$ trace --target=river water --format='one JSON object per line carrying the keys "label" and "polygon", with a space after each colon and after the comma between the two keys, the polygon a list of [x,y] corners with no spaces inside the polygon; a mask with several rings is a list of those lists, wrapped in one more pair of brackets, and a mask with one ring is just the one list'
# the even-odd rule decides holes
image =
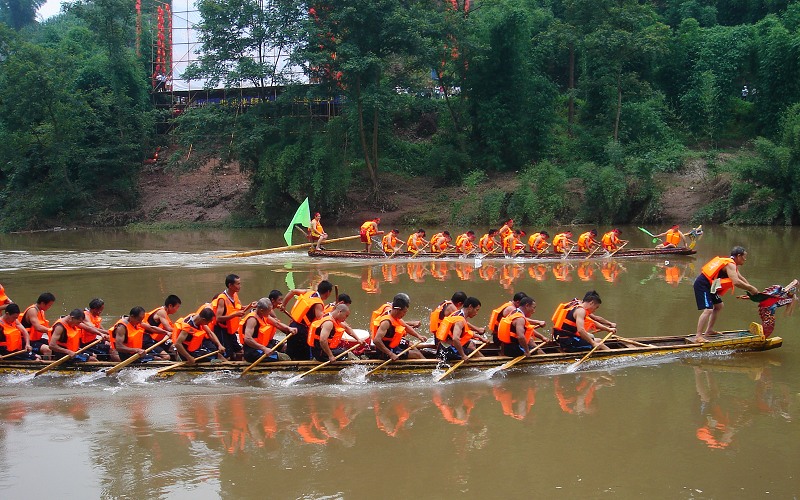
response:
{"label": "river water", "polygon": [[[575,374],[562,367],[518,368],[491,376],[467,369],[439,384],[427,375],[366,379],[363,372],[351,368],[335,376],[308,377],[290,384],[286,375],[259,376],[243,381],[231,373],[155,380],[151,371],[127,370],[111,380],[101,374],[32,376],[23,374],[0,374],[0,489],[2,498],[376,498],[522,498],[633,497],[668,498],[797,498],[800,493],[800,346],[797,317],[778,312],[776,334],[784,338],[783,348],[765,352],[585,363]],[[759,289],[796,278],[800,230],[793,228],[707,228],[696,257],[533,264],[519,261],[452,260],[342,261],[311,259],[301,251],[238,259],[215,258],[232,251],[284,245],[279,231],[181,231],[170,233],[133,233],[118,231],[74,231],[0,236],[0,280],[9,296],[25,308],[46,290],[58,297],[47,317],[53,319],[100,296],[106,301],[105,326],[137,304],[150,310],[173,292],[182,298],[185,313],[223,290],[226,273],[241,275],[243,303],[266,295],[273,289],[303,288],[326,277],[354,299],[350,324],[365,329],[371,311],[401,290],[413,298],[408,318],[426,321],[431,309],[458,289],[480,298],[484,306],[475,322],[486,324],[490,310],[521,290],[537,299],[537,319],[548,319],[557,304],[595,288],[604,300],[599,314],[617,322],[620,336],[631,337],[692,333],[698,320],[691,283],[704,262],[740,243],[750,251],[742,273]],[[757,319],[756,304],[728,297],[716,329],[738,329]],[[649,239],[631,226],[622,229],[634,247],[649,245]],[[353,228],[335,228],[331,237],[353,234]]]}

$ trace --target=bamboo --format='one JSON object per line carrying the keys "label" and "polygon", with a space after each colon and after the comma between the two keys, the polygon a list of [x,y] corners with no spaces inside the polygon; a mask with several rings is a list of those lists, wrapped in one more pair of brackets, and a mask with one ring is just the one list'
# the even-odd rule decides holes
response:
{"label": "bamboo", "polygon": [[578,366],[591,356],[600,346],[604,344],[606,340],[610,338],[615,333],[610,332],[596,345],[582,358],[577,362],[569,366],[568,372],[574,372]]}
{"label": "bamboo", "polygon": [[628,243],[628,241],[625,241],[621,246],[614,251],[615,252],[610,253],[608,257],[612,257],[614,255],[620,250],[625,247]]}
{"label": "bamboo", "polygon": [[26,349],[22,349],[11,353],[0,356],[0,360],[4,359],[27,352],[27,350]]}
{"label": "bamboo", "polygon": [[324,362],[309,370],[304,372],[297,376],[298,379],[303,377],[318,370],[323,367],[343,357],[361,345],[362,344],[358,343],[345,351],[334,357],[335,359]]}
{"label": "bamboo", "polygon": [[143,352],[135,354],[131,356],[127,359],[123,361],[108,369],[105,373],[108,376],[133,363],[145,355],[166,342],[170,337],[165,335],[165,337],[160,341],[144,350]]}
{"label": "bamboo", "polygon": [[[497,371],[501,371],[510,368],[521,361],[528,356],[522,355],[512,359],[512,360],[499,367]],[[546,344],[550,341],[543,341],[535,346],[531,351],[530,354],[531,355],[535,354],[539,350]]]}
{"label": "bamboo", "polygon": [[438,382],[445,378],[468,360],[470,359],[483,348],[488,344],[488,342],[481,345],[468,355],[466,360],[463,359],[456,363],[443,374],[436,378],[435,382]]}
{"label": "bamboo", "polygon": [[264,360],[270,354],[274,352],[291,337],[295,333],[290,333],[283,339],[276,344],[273,348],[269,349],[271,351],[269,354],[266,352],[250,365],[244,369],[240,375],[240,379],[242,377]]}
{"label": "bamboo", "polygon": [[656,347],[654,345],[639,342],[634,340],[618,336],[619,335],[614,335],[612,339],[617,340],[624,342],[630,343],[636,346],[641,347]]}
{"label": "bamboo", "polygon": [[[155,373],[158,375],[167,372],[179,367],[187,365],[189,363],[186,361],[181,361],[168,366],[164,368],[160,369]],[[219,349],[217,350],[195,358],[195,362],[205,359],[218,354],[220,351]]]}
{"label": "bamboo", "polygon": [[[215,256],[215,258],[226,258],[247,257],[260,255],[280,252],[306,248],[308,248],[315,245],[315,243],[305,243],[293,245],[259,250],[241,252],[219,256]],[[325,240],[325,244],[354,240],[360,238],[360,235],[343,237]]]}
{"label": "bamboo", "polygon": [[[376,372],[393,361],[391,358],[385,361],[375,368],[369,371],[366,375],[370,375]],[[398,358],[400,357],[412,349],[416,348],[423,341],[419,341],[408,347],[402,351],[398,354]]]}
{"label": "bamboo", "polygon": [[[65,363],[74,358],[66,355],[34,373],[34,377],[53,369]],[[87,345],[76,352],[75,351],[75,355],[81,354],[90,348],[99,343],[103,339],[98,339],[93,342]]]}

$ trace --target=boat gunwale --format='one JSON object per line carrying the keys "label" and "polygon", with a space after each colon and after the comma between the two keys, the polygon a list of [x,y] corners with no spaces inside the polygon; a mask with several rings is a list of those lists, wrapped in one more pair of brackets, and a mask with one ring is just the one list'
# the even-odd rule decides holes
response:
{"label": "boat gunwale", "polygon": [[[391,260],[402,260],[406,259],[423,260],[435,259],[440,260],[460,259],[501,260],[507,259],[511,260],[516,259],[536,261],[569,260],[599,260],[613,258],[654,257],[667,255],[678,256],[688,256],[696,254],[696,250],[685,247],[677,247],[664,249],[648,248],[641,248],[623,249],[611,255],[598,253],[594,255],[581,252],[574,252],[567,256],[559,253],[549,252],[538,254],[527,252],[521,253],[515,256],[507,256],[501,253],[493,254],[480,254],[464,255],[456,252],[432,253],[427,253],[416,255],[406,251],[400,251],[392,255]],[[361,250],[317,250],[312,247],[308,252],[309,257],[326,258],[381,259],[387,259],[391,257],[380,252],[367,253]]]}

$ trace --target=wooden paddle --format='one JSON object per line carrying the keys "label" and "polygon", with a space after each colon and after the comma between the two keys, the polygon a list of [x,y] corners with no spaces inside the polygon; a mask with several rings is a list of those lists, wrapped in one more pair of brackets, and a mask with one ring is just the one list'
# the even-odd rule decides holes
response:
{"label": "wooden paddle", "polygon": [[562,258],[565,259],[569,256],[569,254],[573,251],[577,244],[573,243],[569,250],[565,253],[563,254]]}
{"label": "wooden paddle", "polygon": [[[313,243],[306,243],[260,250],[249,251],[241,252],[219,256],[214,256],[214,258],[228,258],[247,257],[280,252],[306,248],[316,245],[315,241]],[[326,244],[352,240],[360,238],[360,234],[359,235],[351,236],[329,239],[324,242]]]}
{"label": "wooden paddle", "polygon": [[[370,375],[376,372],[393,361],[391,358],[385,361],[375,368],[366,373],[366,375]],[[400,357],[412,349],[416,348],[423,341],[419,341],[409,346],[398,354],[398,358]]]}
{"label": "wooden paddle", "polygon": [[394,251],[388,258],[390,259],[394,257],[402,248],[402,247],[406,244],[401,242],[398,247],[398,248],[394,250]]}
{"label": "wooden paddle", "polygon": [[357,344],[351,347],[345,351],[334,357],[334,359],[321,363],[308,371],[304,372],[297,376],[298,379],[303,377],[318,370],[327,365],[343,357],[352,351],[361,346],[358,342]]}
{"label": "wooden paddle", "polygon": [[574,372],[578,366],[591,356],[600,346],[614,334],[613,332],[610,332],[596,345],[583,357],[577,362],[570,366],[568,369],[569,372]]}
{"label": "wooden paddle", "polygon": [[584,260],[587,260],[593,256],[597,251],[597,250],[601,248],[601,245],[598,245],[590,252]]}
{"label": "wooden paddle", "polygon": [[618,336],[619,335],[615,335],[614,334],[613,339],[618,340],[624,342],[630,343],[639,347],[656,347],[654,345],[639,342],[634,340]]}
{"label": "wooden paddle", "polygon": [[417,255],[427,248],[429,246],[430,242],[427,242],[425,245],[418,250],[414,251],[411,251],[412,255],[413,253],[412,258],[417,257]]}
{"label": "wooden paddle", "polygon": [[[61,358],[39,370],[34,373],[34,377],[51,370],[63,364],[72,359],[75,356],[71,357],[66,355]],[[87,345],[76,352],[75,351],[75,355],[81,354],[95,345],[99,343],[103,339],[98,339],[93,342]]]}
{"label": "wooden paddle", "polygon": [[289,333],[285,338],[280,341],[273,347],[268,350],[272,351],[269,354],[266,352],[250,365],[244,369],[240,375],[240,379],[242,377],[264,360],[267,357],[273,353],[295,333]]}
{"label": "wooden paddle", "polygon": [[615,254],[620,250],[625,247],[628,243],[628,241],[625,241],[622,245],[613,252],[609,254],[609,257],[613,256]]}
{"label": "wooden paddle", "polygon": [[[184,366],[188,364],[188,361],[181,361],[168,366],[164,368],[160,369],[155,373],[158,375],[170,371],[176,368]],[[195,362],[205,359],[218,354],[221,350],[217,350],[198,357],[194,358]]]}
{"label": "wooden paddle", "polygon": [[472,358],[473,356],[487,345],[488,345],[488,342],[483,344],[478,347],[472,352],[467,356],[467,359],[463,359],[458,362],[451,367],[443,374],[436,378],[436,382],[440,381],[446,377],[454,371],[468,360]]}
{"label": "wooden paddle", "polygon": [[447,252],[455,248],[454,246],[448,244],[446,248],[441,252],[437,254],[434,258],[439,258]]}
{"label": "wooden paddle", "polygon": [[536,257],[538,257],[549,248],[550,248],[551,244],[552,243],[547,243],[547,245],[539,251],[536,255]]}
{"label": "wooden paddle", "polygon": [[166,342],[170,337],[165,335],[165,337],[160,341],[144,350],[143,352],[132,355],[128,359],[124,360],[107,370],[106,370],[105,374],[108,376],[120,370],[133,363],[145,355]]}
{"label": "wooden paddle", "polygon": [[[512,367],[516,364],[523,360],[525,358],[530,356],[522,355],[512,359],[512,360],[499,367],[497,371],[501,371]],[[550,341],[543,341],[535,346],[531,351],[530,354],[531,355],[535,354],[539,350],[546,344]]]}
{"label": "wooden paddle", "polygon": [[0,360],[4,359],[27,352],[27,350],[26,349],[22,349],[11,353],[0,356]]}

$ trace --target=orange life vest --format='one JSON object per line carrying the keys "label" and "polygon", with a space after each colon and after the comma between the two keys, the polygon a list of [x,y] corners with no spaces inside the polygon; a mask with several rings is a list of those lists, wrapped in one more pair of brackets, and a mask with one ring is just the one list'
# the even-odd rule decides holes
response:
{"label": "orange life vest", "polygon": [[405,334],[405,327],[401,322],[401,321],[393,317],[388,312],[376,319],[374,323],[375,325],[376,333],[378,328],[383,321],[390,321],[390,326],[387,330],[382,340],[390,348],[394,348],[399,345]]}
{"label": "orange life vest", "polygon": [[604,249],[608,251],[612,251],[616,250],[620,240],[619,239],[614,231],[609,231],[603,235],[602,240],[602,245]]}
{"label": "orange life vest", "polygon": [[[728,264],[735,263],[734,259],[730,257],[723,257],[717,256],[712,259],[702,267],[701,272],[709,281],[709,283],[713,283]],[[716,293],[722,295],[733,289],[733,283],[731,278],[726,276],[726,277],[720,279],[720,287]]]}
{"label": "orange life vest", "polygon": [[435,335],[444,316],[443,312],[446,307],[453,304],[451,300],[445,300],[431,312],[430,317],[430,333]]}
{"label": "orange life vest", "polygon": [[[162,310],[166,311],[165,306],[161,306],[151,311],[146,313],[143,321],[152,326],[162,328],[162,323],[160,319],[155,317],[155,314]],[[149,333],[150,337],[157,342],[164,338],[165,334]],[[164,314],[167,319],[167,328],[163,328],[166,330],[171,331],[174,329],[174,325],[170,319],[168,315]]]}
{"label": "orange life vest", "polygon": [[432,251],[437,252],[442,252],[446,250],[448,246],[447,238],[441,232],[434,235],[431,239],[431,247]]}
{"label": "orange life vest", "polygon": [[392,308],[392,303],[385,303],[380,306],[375,310],[371,313],[370,328],[370,335],[373,339],[379,325],[376,321],[381,317],[387,314]]}
{"label": "orange life vest", "polygon": [[568,239],[565,233],[558,233],[553,239],[553,243],[554,251],[558,253],[563,253],[566,249]]}
{"label": "orange life vest", "polygon": [[498,231],[498,233],[501,239],[505,239],[508,235],[513,233],[513,230],[506,224],[504,224]]}
{"label": "orange life vest", "polygon": [[186,331],[188,334],[183,344],[184,348],[190,353],[199,350],[207,334],[204,329],[194,326],[193,321],[196,315],[191,315],[191,316],[180,318],[174,323],[173,335],[172,339],[173,343],[177,343],[177,340],[181,332]]}
{"label": "orange life vest", "polygon": [[498,330],[497,329],[502,318],[503,318],[502,313],[506,308],[513,305],[513,301],[509,301],[492,310],[490,317],[489,324],[489,328],[493,333],[497,334]]}
{"label": "orange life vest", "polygon": [[317,304],[324,305],[317,291],[308,291],[296,296],[296,301],[293,306],[290,314],[294,321],[300,324],[310,325],[317,318],[311,317],[313,307]]}
{"label": "orange life vest", "polygon": [[397,248],[400,243],[400,241],[393,232],[390,232],[382,237],[382,247],[384,252],[389,253],[393,253]]}
{"label": "orange life vest", "polygon": [[577,243],[578,245],[578,249],[583,252],[591,252],[591,247],[595,242],[595,241],[590,232],[585,232],[580,235]]}
{"label": "orange life vest", "polygon": [[[87,307],[84,311],[85,316],[85,320],[89,321],[94,327],[100,329],[102,325],[102,318],[98,316],[94,316]],[[92,342],[98,338],[96,334],[81,328],[81,344],[87,344]]]}
{"label": "orange life vest", "polygon": [[413,250],[417,251],[424,246],[424,242],[423,242],[421,237],[420,237],[415,233],[410,235],[408,239],[406,244],[409,251]]}
{"label": "orange life vest", "polygon": [[[227,291],[221,293],[212,300],[211,307],[214,311],[216,316],[220,300],[224,305],[224,312],[221,316],[226,316],[236,311],[242,310],[242,305],[238,297],[238,293],[234,293],[232,298],[228,296]],[[217,321],[217,324],[224,329],[230,334],[238,333],[240,317],[233,317],[223,322]]]}
{"label": "orange life vest", "polygon": [[109,330],[110,341],[112,348],[116,348],[116,342],[115,331],[120,324],[126,327],[125,341],[121,344],[129,348],[138,349],[142,349],[143,343],[144,329],[141,324],[134,326],[132,325],[123,317],[114,324]]}
{"label": "orange life vest", "polygon": [[[512,338],[516,339],[519,337],[512,327],[514,321],[519,318],[524,318],[524,314],[518,309],[517,310],[505,317],[501,320],[498,328],[497,335],[500,341],[508,344],[512,342]],[[526,321],[525,326],[525,332],[524,334],[526,342],[529,342],[534,333],[534,326]]]}
{"label": "orange life vest", "polygon": [[260,317],[255,311],[252,311],[244,316],[240,324],[239,332],[238,332],[241,345],[245,345],[245,330],[247,322],[251,318],[255,318],[257,321],[257,327],[253,333],[253,339],[261,345],[266,346],[272,339],[276,331],[276,327],[270,323],[264,318]]}
{"label": "orange life vest", "polygon": [[364,235],[368,238],[378,233],[377,227],[377,223],[373,221],[366,221],[361,225],[360,230],[360,234]]}
{"label": "orange life vest", "polygon": [[479,241],[479,248],[480,252],[485,253],[489,253],[494,250],[496,245],[496,241],[488,234],[483,235]]}
{"label": "orange life vest", "polygon": [[474,248],[474,244],[470,241],[469,237],[466,233],[460,235],[456,237],[456,241],[455,245],[457,250],[462,253],[468,253]]}
{"label": "orange life vest", "polygon": [[463,325],[460,340],[462,345],[466,344],[474,336],[463,313],[463,310],[458,310],[443,319],[436,332],[436,337],[441,341],[448,342],[452,342],[453,329],[456,324],[462,323]]}
{"label": "orange life vest", "polygon": [[531,250],[537,252],[542,251],[547,245],[546,239],[542,238],[537,245],[536,241],[542,234],[537,232],[533,234],[529,237],[528,244]]}
{"label": "orange life vest", "polygon": [[665,243],[674,245],[677,247],[681,242],[680,232],[677,230],[670,229],[666,232],[665,239]]}
{"label": "orange life vest", "polygon": [[31,342],[41,340],[44,334],[44,333],[36,330],[29,321],[26,320],[28,311],[32,308],[36,308],[38,320],[42,326],[50,328],[50,323],[45,317],[45,312],[38,308],[37,304],[33,304],[26,308],[21,317],[20,321],[23,326],[28,329],[29,339]]}
{"label": "orange life vest", "polygon": [[[558,334],[557,330],[575,337],[579,336],[574,316],[575,310],[579,307],[580,301],[576,299],[572,301],[560,304],[551,318],[554,324],[553,329],[554,334]],[[586,331],[589,331],[595,327],[595,322],[591,320],[587,314],[584,319],[584,326]]]}
{"label": "orange life vest", "polygon": [[333,335],[328,337],[328,345],[330,349],[334,349],[338,347],[345,330],[341,324],[334,320],[331,315],[326,315],[321,318],[313,322],[309,328],[309,332],[307,340],[309,346],[314,347],[315,342],[320,342],[321,327],[324,323],[329,321],[333,323],[334,327]]}
{"label": "orange life vest", "polygon": [[17,321],[15,321],[10,324],[7,323],[0,317],[0,328],[4,338],[0,342],[0,346],[4,346],[9,354],[10,353],[21,350],[23,344],[22,341],[22,332],[17,327]]}
{"label": "orange life vest", "polygon": [[[61,325],[65,331],[56,340],[58,346],[62,347],[74,352],[80,350],[80,345],[81,329],[76,326],[67,325],[66,318],[58,319],[51,329],[50,334],[53,335],[57,325]],[[67,340],[63,340],[65,335]]]}
{"label": "orange life vest", "polygon": [[318,239],[324,232],[324,229],[321,223],[317,221],[316,224],[316,229],[313,221],[312,221],[309,226],[309,233],[314,239]]}

